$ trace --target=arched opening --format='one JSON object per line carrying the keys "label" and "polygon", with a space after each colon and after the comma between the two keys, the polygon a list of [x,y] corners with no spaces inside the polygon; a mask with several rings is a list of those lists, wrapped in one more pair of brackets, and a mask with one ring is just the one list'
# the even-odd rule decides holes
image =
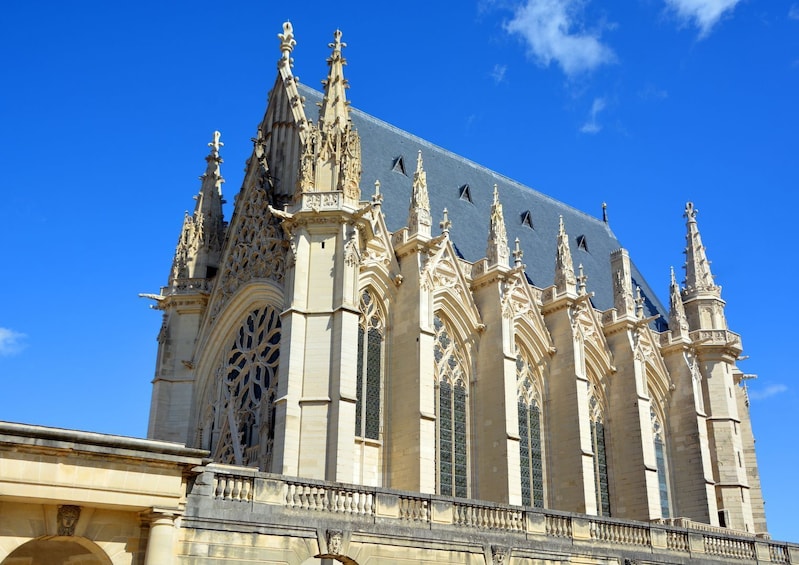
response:
{"label": "arched opening", "polygon": [[71,565],[77,563],[84,565],[112,565],[111,561],[107,556],[96,544],[82,537],[66,537],[60,536],[35,539],[28,542],[15,549],[0,565]]}

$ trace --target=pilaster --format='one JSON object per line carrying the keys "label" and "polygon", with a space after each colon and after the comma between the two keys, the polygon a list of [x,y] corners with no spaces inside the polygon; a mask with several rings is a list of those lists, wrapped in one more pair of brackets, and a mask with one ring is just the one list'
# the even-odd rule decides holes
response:
{"label": "pilaster", "polygon": [[588,399],[588,378],[586,373],[584,345],[575,334],[572,322],[578,296],[572,291],[553,298],[554,288],[545,290],[543,312],[546,324],[557,352],[552,358],[550,367],[548,419],[550,455],[548,461],[551,466],[549,487],[554,495],[550,497],[552,506],[561,510],[596,515],[597,511],[593,456]]}
{"label": "pilaster", "polygon": [[509,268],[500,269],[494,269],[473,283],[474,298],[486,329],[481,335],[477,358],[477,377],[473,386],[474,431],[476,436],[472,452],[480,454],[476,461],[478,481],[472,491],[472,497],[496,502],[521,505],[520,464],[516,370],[514,348],[514,332],[511,312],[502,309],[511,283],[508,278],[524,275],[508,274]]}
{"label": "pilaster", "polygon": [[395,234],[395,250],[399,261],[402,284],[398,290],[391,340],[390,381],[387,396],[387,438],[389,461],[390,487],[425,493],[434,493],[436,488],[436,467],[434,347],[434,331],[432,325],[432,298],[429,285],[423,284],[422,273],[428,254],[429,238],[420,233],[407,240],[407,230]]}

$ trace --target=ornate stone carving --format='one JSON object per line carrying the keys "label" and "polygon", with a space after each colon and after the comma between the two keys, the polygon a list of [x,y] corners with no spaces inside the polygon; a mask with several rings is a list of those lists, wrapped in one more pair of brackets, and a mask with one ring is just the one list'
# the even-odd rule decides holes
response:
{"label": "ornate stone carving", "polygon": [[497,184],[494,185],[493,200],[490,215],[490,224],[486,256],[490,265],[498,265],[507,266],[509,258],[509,250],[502,206],[499,200]]}
{"label": "ornate stone carving", "polygon": [[216,316],[224,304],[244,283],[257,279],[270,279],[282,285],[284,278],[287,251],[289,244],[280,225],[280,219],[269,213],[267,196],[264,189],[253,187],[237,207],[236,213],[239,219],[230,238],[227,250],[216,287],[217,295],[214,299],[211,315]]}
{"label": "ornate stone carving", "polygon": [[341,555],[343,546],[343,532],[340,530],[327,530],[326,534],[327,538],[327,543],[328,555],[332,555],[336,556]]}
{"label": "ornate stone carving", "polygon": [[58,508],[57,520],[58,530],[58,536],[74,536],[76,523],[79,519],[82,507],[74,505],[61,505]]}
{"label": "ornate stone carving", "polygon": [[501,565],[505,563],[510,550],[507,547],[501,546],[492,545],[491,548],[493,563],[495,565]]}
{"label": "ornate stone carving", "polygon": [[346,242],[344,248],[344,259],[346,264],[351,267],[357,267],[360,263],[359,240],[360,239],[358,226],[354,226],[350,232],[350,236]]}

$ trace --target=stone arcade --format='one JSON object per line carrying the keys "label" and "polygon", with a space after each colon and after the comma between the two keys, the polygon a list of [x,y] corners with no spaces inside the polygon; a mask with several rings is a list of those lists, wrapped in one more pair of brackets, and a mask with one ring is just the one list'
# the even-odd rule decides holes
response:
{"label": "stone arcade", "polygon": [[727,329],[721,292],[710,271],[693,204],[686,204],[686,273],[681,286],[672,271],[669,309],[662,306],[606,223],[348,107],[341,32],[335,32],[323,94],[300,85],[292,73],[293,29],[283,25],[278,72],[229,223],[222,216],[221,136],[215,132],[194,213],[185,217],[167,286],[151,297],[163,315],[147,440],[0,423],[0,564],[312,563],[320,559],[345,563],[798,563],[799,546],[768,539],[744,379],[735,363],[742,351],[740,336]]}

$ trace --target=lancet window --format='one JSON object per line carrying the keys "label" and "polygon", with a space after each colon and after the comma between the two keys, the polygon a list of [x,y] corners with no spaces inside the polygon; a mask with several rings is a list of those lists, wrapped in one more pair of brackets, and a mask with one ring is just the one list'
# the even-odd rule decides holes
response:
{"label": "lancet window", "polygon": [[248,466],[258,465],[263,469],[270,469],[275,432],[275,405],[279,359],[280,327],[279,312],[270,305],[250,312],[235,334],[229,352],[217,370],[216,394],[210,410],[206,411],[210,419],[211,434],[207,434],[214,444],[210,446],[215,460],[222,463]]}
{"label": "lancet window", "polygon": [[651,407],[650,412],[652,424],[652,428],[659,489],[659,496],[662,518],[667,518],[671,517],[670,501],[670,494],[667,461],[663,427],[661,420],[658,416],[653,407]]}
{"label": "lancet window", "polygon": [[380,439],[381,408],[381,386],[384,361],[385,315],[369,290],[363,290],[360,301],[360,310],[361,314],[358,332],[358,339],[356,387],[356,436],[376,440]]}
{"label": "lancet window", "polygon": [[434,321],[435,338],[434,355],[436,385],[438,394],[436,403],[438,492],[443,495],[463,497],[468,497],[468,447],[467,440],[468,418],[468,404],[466,363],[461,351],[442,320],[436,315]]}
{"label": "lancet window", "polygon": [[527,506],[544,507],[544,456],[542,436],[542,405],[541,384],[527,355],[517,343],[516,348],[516,367],[517,389],[518,421],[520,440],[520,470],[522,503]]}
{"label": "lancet window", "polygon": [[589,406],[591,421],[591,437],[594,456],[594,472],[597,508],[598,514],[604,516],[611,516],[609,489],[608,465],[604,417],[602,406],[593,388],[589,386]]}

